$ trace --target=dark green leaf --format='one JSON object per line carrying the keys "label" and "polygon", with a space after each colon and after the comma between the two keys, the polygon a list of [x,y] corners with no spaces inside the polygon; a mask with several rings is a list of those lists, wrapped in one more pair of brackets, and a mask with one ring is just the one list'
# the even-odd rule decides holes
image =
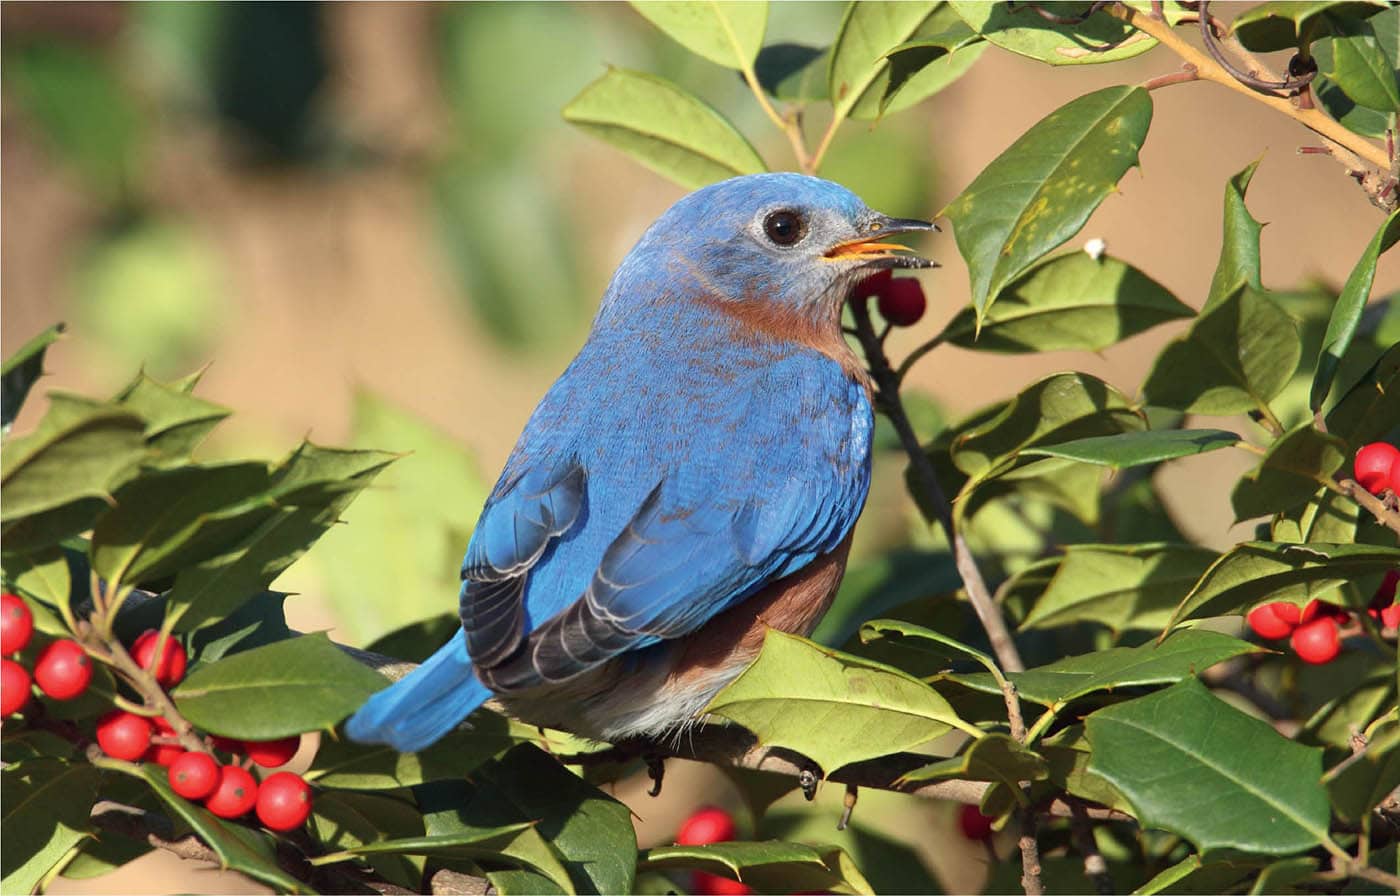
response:
{"label": "dark green leaf", "polygon": [[948,659],[971,658],[990,670],[995,667],[994,661],[986,654],[942,633],[907,621],[894,619],[876,619],[862,626],[860,636],[862,643],[869,643],[892,635],[915,642],[921,648]]}
{"label": "dark green leaf", "polygon": [[1041,780],[1047,777],[1048,769],[1045,759],[1008,736],[992,733],[972,741],[963,752],[954,757],[927,765],[902,775],[897,783],[901,784],[948,778],[995,782],[1000,782],[1010,787],[1017,787],[1021,781]]}
{"label": "dark green leaf", "polygon": [[1205,862],[1198,855],[1192,854],[1186,858],[1162,871],[1134,891],[1135,896],[1154,896],[1166,893],[1215,894],[1227,892],[1229,888],[1257,869],[1253,864],[1227,861]]}
{"label": "dark green leaf", "polygon": [[1186,336],[1169,344],[1157,359],[1142,389],[1147,402],[1154,405],[1206,415],[1231,415],[1266,409],[1269,401],[1284,389],[1297,366],[1302,352],[1297,323],[1266,294],[1246,286],[1201,312]]}
{"label": "dark green leaf", "polygon": [[402,626],[377,639],[365,647],[366,651],[415,663],[421,663],[452,638],[461,627],[462,623],[456,612],[447,612],[436,616]]}
{"label": "dark green leaf", "polygon": [[753,62],[762,45],[768,14],[768,2],[664,2],[660,0],[632,0],[631,4],[637,11],[670,37],[692,52],[710,61],[729,68],[745,69]]}
{"label": "dark green leaf", "polygon": [[1311,40],[1326,22],[1320,15],[1325,12],[1332,16],[1354,16],[1371,14],[1381,7],[1380,3],[1327,0],[1283,0],[1283,2],[1265,2],[1244,10],[1231,22],[1231,30],[1244,46],[1252,51],[1267,52],[1294,49],[1302,45],[1304,38]]}
{"label": "dark green leaf", "polygon": [[1400,343],[1396,343],[1385,352],[1358,381],[1347,389],[1326,417],[1328,431],[1346,441],[1350,447],[1356,448],[1380,438],[1400,420]]}
{"label": "dark green leaf", "polygon": [[1102,709],[1086,717],[1086,731],[1093,748],[1088,770],[1108,780],[1131,802],[1144,826],[1165,829],[1189,839],[1205,854],[1228,848],[1276,856],[1303,851],[1327,841],[1330,810],[1322,783],[1322,750],[1289,741],[1266,722],[1250,717],[1212,695],[1199,681],[1191,678],[1163,691]]}
{"label": "dark green leaf", "polygon": [[646,870],[669,870],[696,869],[742,881],[762,892],[794,891],[800,888],[826,892],[868,894],[874,892],[844,850],[834,847],[823,849],[798,843],[767,841],[763,842],[730,842],[705,845],[686,845],[655,847],[642,853],[639,859],[639,868]]}
{"label": "dark green leaf", "polygon": [[1190,545],[1166,544],[1119,545],[1070,544],[1049,585],[1021,624],[1022,629],[1046,628],[1081,621],[1099,622],[1116,632],[1128,629],[1160,629],[1170,620],[1172,612],[1217,555],[1212,551]]}
{"label": "dark green leaf", "polygon": [[754,62],[756,76],[763,89],[778,99],[798,104],[828,99],[826,77],[829,66],[829,57],[824,49],[793,43],[778,43],[762,47]]}
{"label": "dark green leaf", "polygon": [[401,753],[389,746],[360,744],[324,738],[307,777],[326,787],[348,790],[384,790],[468,775],[483,762],[518,744],[532,739],[533,731],[494,713],[481,711],[472,715],[469,728],[455,730],[418,753]]}
{"label": "dark green leaf", "polygon": [[961,310],[939,335],[943,341],[975,350],[1016,353],[1062,350],[1098,351],[1163,322],[1193,316],[1193,311],[1152,279],[1130,265],[1107,256],[1096,260],[1081,251],[1043,261],[1002,291],[984,315],[979,334],[973,308]]}
{"label": "dark green leaf", "polygon": [[229,656],[193,672],[172,693],[181,712],[196,726],[210,733],[247,740],[271,740],[333,726],[360,707],[369,696],[389,684],[386,679],[345,655],[323,635],[305,635]]}
{"label": "dark green leaf", "polygon": [[[1175,633],[1160,644],[1151,643],[1132,648],[1116,647],[1071,657],[1009,676],[1023,699],[1057,709],[1076,699],[1097,691],[1136,686],[1173,683],[1194,677],[1219,662],[1262,649],[1246,642],[1209,630],[1189,630]],[[951,676],[953,681],[988,692],[1001,693],[991,674],[978,674]]]}
{"label": "dark green leaf", "polygon": [[531,827],[528,821],[499,827],[478,829],[461,828],[445,834],[373,841],[344,850],[351,855],[374,855],[378,854],[430,856],[440,858],[469,858],[493,857],[499,854],[499,850],[518,839],[519,833]]}
{"label": "dark green leaf", "polygon": [[1042,119],[992,162],[944,212],[953,221],[958,247],[971,272],[973,306],[983,319],[997,296],[1040,258],[1072,237],[1130,168],[1135,166],[1152,117],[1152,101],[1144,88],[1123,86],[1102,89],[1074,100]]}
{"label": "dark green leaf", "polygon": [[7,431],[18,414],[33,385],[43,374],[43,361],[46,350],[64,331],[65,325],[60,323],[50,327],[30,340],[0,365],[0,429]]}
{"label": "dark green leaf", "polygon": [[1252,217],[1246,204],[1245,195],[1259,164],[1258,159],[1227,180],[1224,197],[1222,249],[1203,311],[1209,309],[1245,286],[1261,289],[1260,253],[1259,242],[1263,225]]}
{"label": "dark green leaf", "polygon": [[102,831],[87,843],[82,844],[79,851],[63,869],[62,878],[69,880],[85,880],[108,874],[149,853],[156,848],[150,843]]}
{"label": "dark green leaf", "polygon": [[1235,613],[1268,598],[1302,604],[1360,576],[1383,572],[1400,565],[1400,549],[1375,545],[1311,543],[1305,544],[1280,544],[1269,542],[1252,542],[1239,545],[1215,562],[1177,608],[1171,620],[1171,626],[1190,618]]}
{"label": "dark green leaf", "polygon": [[[1118,19],[1102,12],[1089,16],[1085,21],[1073,24],[1060,24],[1048,21],[1016,4],[973,2],[954,0],[950,4],[968,24],[990,42],[1009,51],[1052,65],[1076,65],[1112,62],[1138,55],[1156,46],[1155,40]],[[1076,4],[1064,14],[1071,15],[1081,12],[1088,4]]]}
{"label": "dark green leaf", "polygon": [[285,640],[297,636],[287,625],[284,609],[286,594],[275,592],[262,592],[251,597],[236,610],[215,623],[198,629],[190,637],[191,651],[201,664],[213,663],[225,656]]}
{"label": "dark green leaf", "polygon": [[1023,449],[1023,455],[1056,457],[1120,469],[1154,463],[1208,452],[1232,446],[1241,441],[1237,433],[1215,429],[1126,432],[1120,434],[1079,439],[1048,446]]}
{"label": "dark green leaf", "polygon": [[674,84],[648,74],[620,69],[611,69],[585,89],[562,110],[566,120],[633,156],[645,166],[691,190],[731,176],[763,172],[767,166],[746,139],[717,111]]}
{"label": "dark green leaf", "polygon": [[6,893],[32,893],[52,869],[89,833],[89,812],[96,798],[100,771],[88,763],[70,764],[51,759],[35,759],[8,766],[2,772],[4,793],[3,821],[0,825],[0,852],[3,856],[3,888]]}
{"label": "dark green leaf", "polygon": [[759,657],[737,678],[717,694],[706,710],[749,728],[763,745],[784,747],[803,754],[829,772],[853,762],[911,748],[943,735],[954,728],[977,732],[957,716],[945,699],[919,680],[896,669],[861,658],[818,647],[811,642],[770,629]]}
{"label": "dark green leaf", "polygon": [[[1036,748],[1046,759],[1049,769],[1048,784],[1061,788],[1071,794],[1120,811],[1130,816],[1134,810],[1124,797],[1107,781],[1089,772],[1088,765],[1092,749],[1084,733],[1083,724],[1065,726],[1040,742]],[[1039,788],[1047,785],[1032,787],[1031,799],[1035,799]]]}
{"label": "dark green leaf", "polygon": [[1368,245],[1361,258],[1351,272],[1333,309],[1317,363],[1310,396],[1310,406],[1314,413],[1321,409],[1330,391],[1337,369],[1348,350],[1355,335],[1364,308],[1369,298],[1379,257],[1400,238],[1400,210],[1389,216]]}
{"label": "dark green leaf", "polygon": [[1331,477],[1347,460],[1346,444],[1335,436],[1320,432],[1309,422],[1288,432],[1273,443],[1258,466],[1242,476],[1232,492],[1231,499],[1237,522],[1252,518],[1291,510],[1309,501],[1318,489],[1331,481]]}
{"label": "dark green leaf", "polygon": [[142,373],[116,397],[114,402],[139,414],[146,421],[145,438],[155,456],[150,462],[159,464],[186,461],[194,449],[214,427],[231,413],[229,409],[193,396],[187,390],[154,380]]}
{"label": "dark green leaf", "polygon": [[1397,81],[1397,62],[1400,58],[1400,48],[1396,42],[1397,34],[1393,28],[1376,29],[1370,20],[1327,16],[1335,35],[1319,42],[1317,60],[1319,74],[1337,86],[1356,104],[1387,114],[1394,114],[1400,107],[1400,85]]}
{"label": "dark green leaf", "polygon": [[1371,739],[1362,752],[1352,755],[1327,772],[1323,778],[1332,804],[1341,818],[1353,824],[1360,824],[1363,818],[1400,786],[1400,733],[1400,727],[1392,724]]}
{"label": "dark green leaf", "polygon": [[[422,836],[424,832],[423,822],[417,806],[406,800],[387,795],[330,790],[317,793],[314,803],[313,825],[320,841],[335,850],[346,850],[387,840]],[[424,863],[422,859],[407,855],[375,854],[366,857],[378,875],[393,883],[415,892],[421,889]]]}
{"label": "dark green leaf", "polygon": [[189,826],[202,841],[215,851],[223,865],[270,886],[277,892],[312,893],[305,884],[288,874],[279,867],[271,840],[260,831],[217,818],[202,807],[178,795],[170,788],[167,768],[153,764],[147,764],[140,767],[140,774],[176,817]]}

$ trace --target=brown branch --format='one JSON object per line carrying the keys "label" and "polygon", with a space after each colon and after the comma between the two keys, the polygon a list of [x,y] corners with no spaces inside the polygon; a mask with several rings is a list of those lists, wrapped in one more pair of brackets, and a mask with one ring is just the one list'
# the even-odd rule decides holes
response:
{"label": "brown branch", "polygon": [[1372,494],[1357,482],[1351,479],[1343,479],[1340,483],[1342,491],[1371,513],[1378,522],[1400,535],[1400,512],[1392,508],[1389,503]]}
{"label": "brown branch", "polygon": [[1083,859],[1084,873],[1094,886],[1095,892],[1101,896],[1112,896],[1115,892],[1115,887],[1106,862],[1095,841],[1092,821],[1081,803],[1076,800],[1071,802],[1073,817],[1071,821],[1071,835],[1075,848]]}

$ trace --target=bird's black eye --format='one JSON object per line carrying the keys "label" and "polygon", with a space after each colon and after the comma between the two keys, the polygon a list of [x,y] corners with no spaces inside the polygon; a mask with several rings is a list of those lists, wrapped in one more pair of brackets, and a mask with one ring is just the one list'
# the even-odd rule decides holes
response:
{"label": "bird's black eye", "polygon": [[800,214],[787,208],[769,213],[763,220],[763,228],[766,235],[775,245],[787,247],[794,245],[806,234],[806,224]]}

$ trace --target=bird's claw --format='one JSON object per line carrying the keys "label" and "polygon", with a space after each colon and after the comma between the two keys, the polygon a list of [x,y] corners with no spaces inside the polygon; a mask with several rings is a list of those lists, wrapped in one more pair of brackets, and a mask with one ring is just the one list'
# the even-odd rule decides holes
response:
{"label": "bird's claw", "polygon": [[647,767],[648,775],[652,782],[652,786],[647,794],[652,797],[658,797],[662,790],[665,768],[664,759],[655,755],[643,757]]}

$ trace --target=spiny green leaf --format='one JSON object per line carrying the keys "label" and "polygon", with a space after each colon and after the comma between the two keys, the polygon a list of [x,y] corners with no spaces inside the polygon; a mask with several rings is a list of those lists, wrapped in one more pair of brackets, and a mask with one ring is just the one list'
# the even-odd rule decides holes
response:
{"label": "spiny green leaf", "polygon": [[1214,696],[1193,677],[1161,692],[1101,709],[1086,718],[1086,731],[1093,748],[1088,770],[1108,780],[1131,802],[1144,826],[1168,830],[1192,841],[1203,853],[1232,849],[1271,855],[1285,855],[1310,849],[1327,840],[1330,809],[1321,781],[1323,750],[1291,742],[1266,722],[1250,717]]}
{"label": "spiny green leaf", "polygon": [[1263,225],[1252,217],[1246,204],[1245,195],[1259,164],[1258,159],[1227,180],[1224,197],[1222,248],[1203,311],[1212,307],[1246,285],[1261,290],[1260,251],[1260,236]]}
{"label": "spiny green leaf", "polygon": [[370,695],[388,685],[387,680],[344,654],[322,634],[302,636],[229,656],[193,672],[172,693],[181,712],[200,729],[226,737],[264,741],[331,727],[359,708]]}
{"label": "spiny green leaf", "polygon": [[33,385],[43,374],[43,361],[47,348],[57,340],[64,331],[65,325],[61,323],[52,326],[31,339],[0,365],[0,428],[7,432],[19,412]]}
{"label": "spiny green leaf", "polygon": [[1190,545],[1170,544],[1116,545],[1078,544],[1068,546],[1051,582],[1021,624],[1022,629],[1044,628],[1083,621],[1099,622],[1114,631],[1133,629],[1159,629],[1168,622],[1175,608],[1216,556],[1216,552]]}
{"label": "spiny green leaf", "polygon": [[767,167],[748,141],[718,112],[676,85],[651,75],[620,69],[611,69],[585,89],[562,110],[566,120],[633,156],[646,167],[692,190],[727,177],[763,172]]}
{"label": "spiny green leaf", "polygon": [[1310,407],[1315,413],[1321,409],[1330,391],[1337,369],[1347,352],[1356,333],[1362,312],[1369,298],[1379,257],[1400,238],[1400,210],[1391,213],[1369,244],[1349,276],[1333,309],[1318,359],[1310,396]]}
{"label": "spiny green leaf", "polygon": [[838,847],[820,848],[803,844],[771,840],[762,842],[729,842],[704,845],[660,846],[645,851],[638,857],[641,870],[676,870],[695,869],[736,879],[762,892],[811,890],[840,893],[870,894],[874,892],[846,853]]}
{"label": "spiny green leaf", "polygon": [[701,0],[697,2],[670,2],[666,0],[632,0],[631,5],[654,25],[690,51],[720,65],[736,69],[746,68],[753,62],[762,44],[768,18],[768,2],[723,2],[719,0]]}
{"label": "spiny green leaf", "polygon": [[944,327],[940,340],[974,350],[1013,353],[1065,350],[1098,351],[1161,323],[1192,316],[1194,312],[1154,280],[1132,266],[1111,257],[1095,259],[1083,252],[1074,252],[1043,261],[1002,291],[983,317],[979,334],[974,308],[964,308]]}
{"label": "spiny green leaf", "polygon": [[850,763],[914,747],[958,728],[970,730],[941,696],[919,680],[891,667],[820,647],[804,639],[769,630],[759,657],[737,678],[718,693],[705,710],[742,725],[755,733],[762,744],[788,748],[807,756],[829,773]]}
{"label": "spiny green leaf", "polygon": [[1272,444],[1259,465],[1240,478],[1230,496],[1237,522],[1256,517],[1291,510],[1307,502],[1316,492],[1319,486],[1326,486],[1335,472],[1343,466],[1347,458],[1346,444],[1335,436],[1320,432],[1309,422],[1286,433]]}
{"label": "spiny green leaf", "polygon": [[1037,123],[990,164],[944,211],[953,221],[958,247],[971,272],[973,306],[983,319],[997,296],[1038,260],[1074,235],[1127,171],[1138,164],[1138,154],[1152,118],[1152,100],[1141,87],[1120,86],[1101,89],[1070,102]]}
{"label": "spiny green leaf", "polygon": [[1019,787],[1019,782],[1045,779],[1049,773],[1045,759],[1008,736],[992,733],[970,742],[960,754],[919,768],[901,775],[896,783],[901,785],[916,782],[951,778],[955,779],[1000,782],[1010,787]]}
{"label": "spiny green leaf", "polygon": [[188,390],[154,380],[142,373],[116,396],[114,402],[140,415],[146,421],[145,438],[155,457],[152,462],[169,463],[187,460],[193,450],[214,427],[231,413],[229,409],[193,396]]}
{"label": "spiny green leaf", "polygon": [[1396,70],[1400,59],[1400,49],[1395,28],[1377,27],[1383,23],[1392,24],[1382,12],[1375,21],[1327,15],[1334,35],[1319,42],[1317,61],[1319,74],[1338,87],[1354,102],[1361,106],[1392,116],[1400,106],[1400,73]]}

